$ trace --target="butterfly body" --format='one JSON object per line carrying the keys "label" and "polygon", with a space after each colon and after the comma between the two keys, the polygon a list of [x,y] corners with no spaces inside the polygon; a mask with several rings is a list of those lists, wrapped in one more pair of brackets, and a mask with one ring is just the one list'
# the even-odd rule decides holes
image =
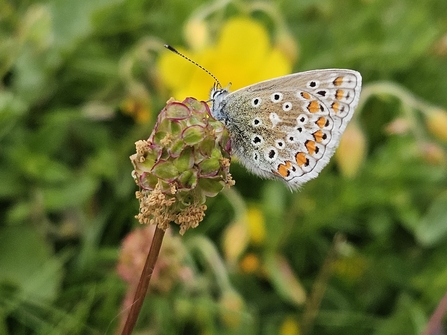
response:
{"label": "butterfly body", "polygon": [[212,106],[211,111],[213,117],[225,124],[230,134],[233,152],[244,166],[254,173],[262,177],[280,179],[292,189],[296,189],[309,180],[315,178],[329,161],[339,143],[341,136],[352,117],[360,95],[362,77],[357,71],[341,69],[329,69],[302,72],[260,82],[232,92],[225,88],[214,88],[211,93]]}

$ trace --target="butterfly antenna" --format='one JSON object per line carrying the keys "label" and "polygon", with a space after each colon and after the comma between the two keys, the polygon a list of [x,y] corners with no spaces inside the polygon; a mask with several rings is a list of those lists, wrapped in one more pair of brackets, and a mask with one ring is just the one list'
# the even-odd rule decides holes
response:
{"label": "butterfly antenna", "polygon": [[213,78],[217,84],[217,87],[221,88],[222,87],[220,83],[216,77],[208,70],[199,64],[183,54],[178,51],[173,47],[167,44],[165,44],[164,47],[173,52],[177,54],[185,59],[195,65],[199,68],[201,69]]}

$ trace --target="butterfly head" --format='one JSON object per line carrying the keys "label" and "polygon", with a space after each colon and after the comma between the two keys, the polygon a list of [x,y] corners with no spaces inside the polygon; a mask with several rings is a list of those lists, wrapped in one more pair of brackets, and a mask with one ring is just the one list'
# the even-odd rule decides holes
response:
{"label": "butterfly head", "polygon": [[229,93],[229,88],[231,84],[230,84],[225,88],[221,88],[220,84],[216,83],[211,90],[210,97],[210,101],[212,102],[211,109],[211,113],[212,115],[216,120],[224,122],[226,117],[223,111],[225,104],[225,99],[226,97]]}

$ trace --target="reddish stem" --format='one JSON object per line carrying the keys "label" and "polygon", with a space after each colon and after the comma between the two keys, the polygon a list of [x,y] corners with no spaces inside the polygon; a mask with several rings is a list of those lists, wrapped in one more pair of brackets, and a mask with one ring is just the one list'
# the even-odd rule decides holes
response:
{"label": "reddish stem", "polygon": [[131,335],[135,325],[145,297],[148,289],[149,284],[159,253],[162,243],[165,231],[157,227],[155,231],[151,246],[145,263],[133,301],[123,329],[121,335]]}
{"label": "reddish stem", "polygon": [[432,315],[429,321],[425,330],[422,334],[423,335],[431,335],[442,334],[442,321],[443,317],[447,312],[447,293],[446,293],[439,303],[436,309]]}

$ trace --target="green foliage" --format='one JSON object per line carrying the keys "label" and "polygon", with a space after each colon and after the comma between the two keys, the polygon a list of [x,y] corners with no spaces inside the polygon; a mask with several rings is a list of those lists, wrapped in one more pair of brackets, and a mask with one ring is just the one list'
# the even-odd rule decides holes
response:
{"label": "green foliage", "polygon": [[[231,167],[237,190],[209,199],[207,215],[199,227],[183,236],[188,252],[186,262],[195,274],[193,283],[185,287],[178,283],[169,293],[151,292],[139,321],[139,327],[155,334],[299,334],[285,320],[293,319],[305,334],[409,334],[420,334],[447,288],[447,193],[446,144],[425,128],[423,106],[447,109],[447,2],[443,0],[414,1],[398,0],[357,1],[319,0],[285,0],[275,5],[301,51],[293,70],[338,67],[354,68],[362,73],[365,89],[371,83],[385,80],[392,85],[371,93],[360,109],[358,120],[368,144],[365,159],[355,178],[346,178],[333,162],[319,176],[294,194],[278,182],[259,180],[234,163]],[[134,152],[134,142],[148,137],[157,114],[169,96],[159,79],[155,57],[163,51],[161,41],[176,45],[183,44],[184,24],[199,6],[210,4],[206,1],[80,0],[73,1],[51,0],[43,1],[5,1],[0,3],[0,238],[0,334],[111,334],[116,330],[127,285],[115,274],[121,241],[136,224],[138,205],[129,157]],[[246,223],[247,205],[259,208],[264,219],[265,239],[258,244],[236,239],[250,235]],[[222,8],[214,14],[215,23],[247,10],[250,1],[241,1]],[[404,116],[414,131],[390,134],[385,131],[388,123]],[[263,265],[251,273],[241,265],[247,255],[251,255]],[[241,248],[235,262],[224,261],[226,244]],[[228,244],[221,240],[232,222],[239,229]],[[273,22],[265,13],[255,12],[252,16],[270,28]],[[332,240],[337,232],[347,239],[339,245]],[[201,134],[197,131],[187,134],[191,141],[197,140]],[[405,88],[407,93],[388,91],[388,87]],[[205,168],[212,169],[216,162],[208,161]]]}

